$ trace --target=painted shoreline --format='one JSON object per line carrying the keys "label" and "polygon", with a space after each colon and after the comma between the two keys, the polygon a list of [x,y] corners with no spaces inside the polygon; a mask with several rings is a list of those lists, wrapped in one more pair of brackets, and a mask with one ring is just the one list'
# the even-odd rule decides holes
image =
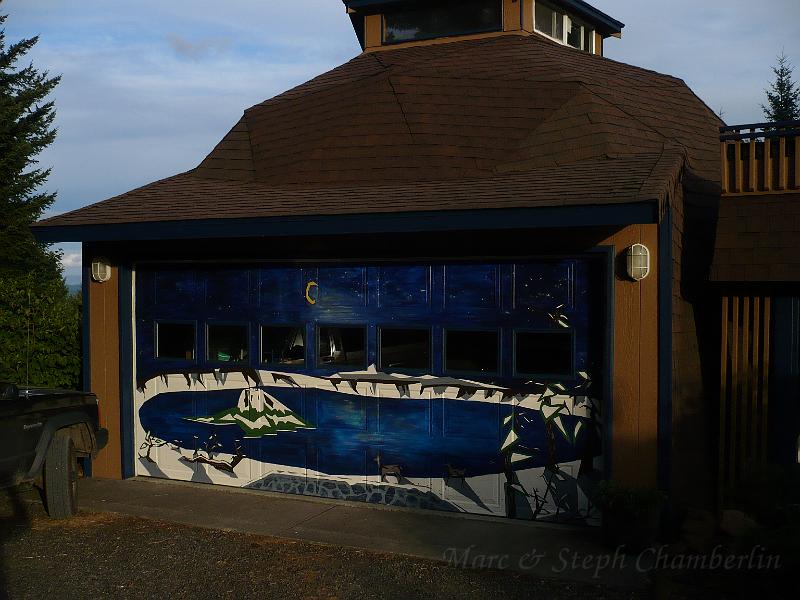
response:
{"label": "painted shoreline", "polygon": [[[136,392],[137,474],[285,492],[384,503],[410,502],[412,506],[486,514],[591,523],[596,519],[587,491],[598,478],[598,464],[586,475],[585,460],[578,458],[575,444],[584,445],[588,429],[599,426],[597,404],[583,387],[576,392],[553,383],[538,394],[517,393],[471,380],[378,373],[373,369],[324,377],[259,370],[260,384],[243,373],[166,374],[150,379]],[[449,438],[402,432],[354,430],[346,422],[342,432],[323,422],[323,431],[315,431],[318,424],[294,411],[282,399],[287,394],[299,397],[310,394],[321,407],[349,402],[385,417],[386,410],[410,428],[419,427],[414,411],[424,406],[436,407],[440,418],[460,406],[476,415],[497,415],[495,442],[478,436],[473,440]],[[153,402],[166,406],[208,405],[220,410],[215,414],[180,415],[180,420],[197,430],[182,429],[161,413],[156,418],[168,432],[177,427],[183,434],[171,440],[158,436],[152,415]],[[544,448],[543,423],[550,423],[556,436],[555,446],[563,460],[547,467],[524,444],[532,439]],[[235,411],[273,428],[277,417],[295,421],[296,427],[249,435],[232,416]],[[288,465],[274,459],[276,449],[292,455]],[[508,515],[511,496],[514,514]],[[601,456],[595,455],[592,462],[601,463]]]}

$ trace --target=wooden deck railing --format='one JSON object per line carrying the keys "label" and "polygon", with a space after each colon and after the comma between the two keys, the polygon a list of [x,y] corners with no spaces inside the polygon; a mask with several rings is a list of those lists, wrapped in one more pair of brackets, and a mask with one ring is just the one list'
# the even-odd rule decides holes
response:
{"label": "wooden deck railing", "polygon": [[720,128],[722,171],[722,185],[723,195],[742,195],[800,193],[800,121],[788,121],[784,122],[765,123],[725,127]]}

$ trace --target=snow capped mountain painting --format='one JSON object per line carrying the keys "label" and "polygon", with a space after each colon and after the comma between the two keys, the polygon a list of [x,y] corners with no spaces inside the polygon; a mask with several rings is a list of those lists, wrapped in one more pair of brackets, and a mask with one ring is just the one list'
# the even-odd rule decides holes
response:
{"label": "snow capped mountain painting", "polygon": [[199,423],[224,426],[229,425],[238,425],[248,438],[255,438],[270,435],[276,435],[280,432],[290,432],[300,429],[312,429],[313,427],[274,397],[259,389],[246,389],[241,392],[237,406],[223,411],[209,417],[203,417],[188,419]]}

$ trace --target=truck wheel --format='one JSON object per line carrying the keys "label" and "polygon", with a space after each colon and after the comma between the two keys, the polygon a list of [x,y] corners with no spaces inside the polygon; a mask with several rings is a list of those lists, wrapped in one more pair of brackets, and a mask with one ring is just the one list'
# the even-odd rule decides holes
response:
{"label": "truck wheel", "polygon": [[59,429],[54,435],[46,455],[44,471],[44,479],[45,495],[47,510],[52,519],[66,519],[76,514],[76,491],[77,481],[76,456],[72,439],[68,431]]}

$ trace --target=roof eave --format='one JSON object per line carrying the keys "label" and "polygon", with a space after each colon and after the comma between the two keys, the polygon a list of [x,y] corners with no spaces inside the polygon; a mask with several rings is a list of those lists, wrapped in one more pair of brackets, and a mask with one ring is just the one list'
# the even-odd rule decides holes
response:
{"label": "roof eave", "polygon": [[398,233],[413,231],[433,233],[437,232],[590,227],[657,223],[659,218],[659,201],[655,200],[592,205],[581,204],[533,207],[529,208],[424,211],[383,213],[216,219],[147,222],[62,225],[34,224],[31,228],[36,240],[47,243],[60,242],[142,241],[194,239],[218,239],[315,235],[329,235],[332,230],[339,235]]}
{"label": "roof eave", "polygon": [[558,2],[576,14],[576,15],[585,19],[595,26],[600,33],[606,37],[613,36],[621,36],[625,24],[617,20],[582,0],[558,0]]}

